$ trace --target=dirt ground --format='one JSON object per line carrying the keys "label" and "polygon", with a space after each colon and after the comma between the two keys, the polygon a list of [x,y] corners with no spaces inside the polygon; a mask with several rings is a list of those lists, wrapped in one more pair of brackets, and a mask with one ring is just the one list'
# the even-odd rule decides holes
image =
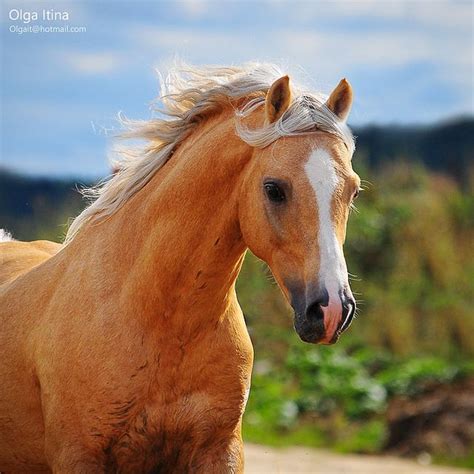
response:
{"label": "dirt ground", "polygon": [[387,456],[344,455],[332,453],[326,451],[303,448],[276,449],[264,446],[245,444],[245,474],[297,474],[301,473],[342,474],[458,474],[471,472],[466,470],[439,466],[423,465],[416,462]]}

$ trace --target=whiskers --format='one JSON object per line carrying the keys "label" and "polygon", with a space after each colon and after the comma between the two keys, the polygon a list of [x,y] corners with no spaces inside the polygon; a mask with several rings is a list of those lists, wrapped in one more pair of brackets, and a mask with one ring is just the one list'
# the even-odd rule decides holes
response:
{"label": "whiskers", "polygon": [[[373,187],[373,184],[369,181],[365,180],[361,180],[361,182],[359,188],[359,192],[367,191],[368,190]],[[358,213],[360,212],[356,205],[355,205],[354,201],[352,201],[349,207],[350,207],[350,213],[354,212]]]}
{"label": "whiskers", "polygon": [[353,202],[350,205],[350,210],[351,214],[353,212],[357,213],[361,212],[359,210]]}
{"label": "whiskers", "polygon": [[347,271],[348,275],[348,279],[352,281],[362,281],[362,280],[358,275],[348,272]]}
{"label": "whiskers", "polygon": [[353,318],[354,320],[358,318],[360,315],[361,314],[359,306],[357,305],[355,310],[354,313]]}
{"label": "whiskers", "polygon": [[[353,291],[352,290],[352,294],[354,298],[356,304],[356,308],[352,319],[356,319],[361,313],[361,306],[365,306],[365,300],[359,298],[362,294],[361,292]],[[349,279],[358,281],[362,281],[363,280],[355,275],[348,273],[349,277]]]}
{"label": "whiskers", "polygon": [[[365,305],[365,301],[361,299],[357,298],[355,298],[356,303],[356,307],[353,318],[356,319],[361,313],[361,306],[363,306]],[[355,295],[360,295],[360,293],[355,293]]]}
{"label": "whiskers", "polygon": [[265,278],[273,287],[277,287],[278,285],[274,276],[268,265],[263,261],[261,261],[261,267],[265,276]]}

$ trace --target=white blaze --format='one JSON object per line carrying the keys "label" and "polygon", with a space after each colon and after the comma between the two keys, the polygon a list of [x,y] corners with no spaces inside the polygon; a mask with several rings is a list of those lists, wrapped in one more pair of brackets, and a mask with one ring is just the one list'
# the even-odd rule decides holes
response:
{"label": "white blaze", "polygon": [[329,299],[339,301],[339,291],[347,285],[347,268],[342,250],[336,235],[336,229],[333,220],[331,210],[333,197],[340,180],[335,169],[335,162],[324,148],[317,148],[311,154],[305,166],[305,171],[315,194],[318,209],[319,221],[319,249],[320,255],[319,278],[321,286],[326,288],[329,294]]}

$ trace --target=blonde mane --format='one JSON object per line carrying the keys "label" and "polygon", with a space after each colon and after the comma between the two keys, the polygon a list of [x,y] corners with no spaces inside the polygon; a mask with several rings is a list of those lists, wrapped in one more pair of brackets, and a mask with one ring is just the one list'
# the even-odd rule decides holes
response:
{"label": "blonde mane", "polygon": [[133,121],[121,118],[124,129],[119,138],[142,140],[147,144],[141,148],[123,148],[120,152],[121,159],[113,165],[117,171],[110,179],[94,187],[83,190],[83,194],[94,201],[70,224],[65,243],[69,243],[86,223],[106,218],[116,212],[132,196],[143,188],[153,176],[171,157],[176,146],[185,140],[203,118],[220,109],[232,100],[252,97],[240,110],[236,110],[236,134],[252,147],[265,147],[279,138],[319,130],[332,134],[343,140],[352,153],[355,142],[349,129],[325,104],[327,98],[324,94],[305,91],[296,85],[292,85],[293,103],[277,122],[255,129],[249,129],[243,124],[242,119],[264,104],[266,93],[274,81],[285,74],[274,64],[249,63],[239,67],[201,67],[179,66],[171,70],[166,78],[161,80],[160,107],[155,110],[163,116],[146,121]]}

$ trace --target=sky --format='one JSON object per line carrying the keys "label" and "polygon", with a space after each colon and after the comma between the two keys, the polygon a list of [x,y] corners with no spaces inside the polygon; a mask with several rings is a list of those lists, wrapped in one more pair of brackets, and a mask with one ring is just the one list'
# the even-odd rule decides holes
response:
{"label": "sky", "polygon": [[[111,145],[110,130],[117,128],[116,113],[121,112],[131,118],[147,119],[151,116],[150,103],[158,94],[157,68],[164,73],[176,57],[195,64],[236,64],[254,60],[277,62],[295,80],[301,81],[313,89],[329,93],[343,76],[350,81],[356,93],[349,124],[356,126],[371,124],[428,124],[473,112],[473,1],[423,0],[242,1],[91,1],[22,1],[0,0],[1,54],[1,121],[0,166],[34,175],[94,178],[108,174],[107,155]],[[47,32],[50,26],[79,27],[80,31],[64,33]],[[40,32],[19,32],[30,27],[43,28]],[[48,19],[48,12],[63,17],[55,20]]]}

